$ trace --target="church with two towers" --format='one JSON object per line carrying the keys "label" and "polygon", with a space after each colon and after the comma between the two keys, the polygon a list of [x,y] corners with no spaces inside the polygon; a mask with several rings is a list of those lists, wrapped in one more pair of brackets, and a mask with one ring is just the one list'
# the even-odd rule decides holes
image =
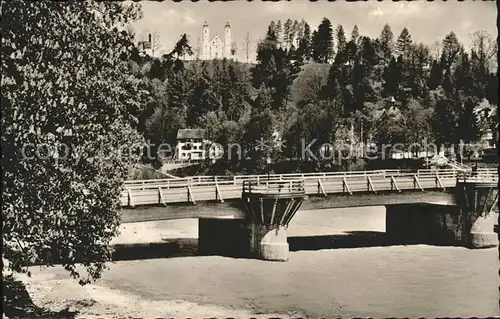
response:
{"label": "church with two towers", "polygon": [[229,59],[233,57],[231,43],[231,25],[227,21],[224,28],[224,37],[223,41],[217,34],[214,38],[210,38],[210,29],[207,22],[205,22],[202,29],[202,39],[200,47],[199,56],[199,60],[206,60],[221,59],[225,58]]}

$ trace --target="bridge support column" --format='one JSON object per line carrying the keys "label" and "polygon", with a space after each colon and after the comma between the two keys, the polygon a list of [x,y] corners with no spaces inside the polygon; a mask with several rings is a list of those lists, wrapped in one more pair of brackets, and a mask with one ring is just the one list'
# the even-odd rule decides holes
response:
{"label": "bridge support column", "polygon": [[498,236],[494,230],[497,218],[498,210],[498,181],[487,182],[478,180],[457,182],[456,193],[456,198],[457,206],[461,214],[464,215],[466,224],[465,230],[467,230],[465,246],[472,248],[483,248],[496,247],[499,243]]}
{"label": "bridge support column", "polygon": [[287,261],[289,257],[289,245],[287,241],[287,235],[285,227],[279,228],[271,228],[267,226],[254,223],[251,223],[249,227],[251,232],[250,243],[250,252],[254,256],[264,260],[277,261]]}
{"label": "bridge support column", "polygon": [[242,197],[245,209],[250,222],[249,226],[250,234],[250,251],[254,257],[266,260],[275,261],[287,261],[289,256],[289,246],[287,240],[286,230],[293,217],[300,207],[305,196],[303,180],[280,180],[276,181],[267,181],[262,184],[258,182],[254,183],[250,182],[245,183],[243,189]]}
{"label": "bridge support column", "polygon": [[457,206],[451,206],[431,204],[414,204],[392,205],[386,207],[386,233],[393,242],[404,243],[416,243],[443,245],[454,245],[472,248],[483,248],[494,247],[498,245],[498,236],[494,231],[494,225],[498,217],[497,203],[498,199],[497,183],[469,183],[457,183],[455,195]]}
{"label": "bridge support column", "polygon": [[230,219],[199,219],[198,230],[198,252],[202,255],[217,255],[235,257],[254,257],[266,260],[275,261],[284,261],[288,260],[289,247],[287,240],[286,228],[282,227],[274,228],[270,226],[258,224],[248,220]]}

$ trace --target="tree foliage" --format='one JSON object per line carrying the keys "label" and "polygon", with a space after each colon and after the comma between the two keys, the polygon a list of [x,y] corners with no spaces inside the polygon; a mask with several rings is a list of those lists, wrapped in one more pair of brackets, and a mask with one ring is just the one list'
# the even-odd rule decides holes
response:
{"label": "tree foliage", "polygon": [[411,36],[407,28],[405,27],[404,27],[399,36],[397,40],[395,45],[396,53],[399,57],[399,55],[403,56],[404,59],[406,59],[408,54],[409,53],[412,42]]}
{"label": "tree foliage", "polygon": [[[138,153],[134,146],[142,141],[136,131],[144,97],[147,92],[141,89],[139,80],[131,74],[128,63],[133,45],[131,35],[125,31],[125,26],[141,14],[137,6],[111,2],[74,2],[62,3],[45,1],[37,2],[12,1],[1,3],[3,40],[2,51],[2,88],[3,132],[2,136],[4,179],[2,198],[3,240],[2,256],[7,259],[12,270],[23,271],[27,263],[36,262],[49,266],[55,261],[61,262],[68,271],[83,284],[99,277],[110,257],[110,241],[116,234],[119,221],[119,200],[122,184],[128,169],[137,159]],[[81,262],[88,275],[78,270],[74,262]]]}
{"label": "tree foliage", "polygon": [[380,37],[379,35],[381,49],[383,53],[383,56],[386,61],[389,61],[392,55],[392,53],[394,49],[394,36],[392,31],[389,25],[385,24],[382,31],[381,32]]}
{"label": "tree foliage", "polygon": [[[181,76],[183,85],[179,85],[175,77],[169,78],[168,89],[169,107],[179,107],[178,112],[185,111],[187,118],[183,125],[207,128],[219,141],[234,140],[253,146],[255,136],[250,131],[265,135],[274,134],[278,131],[289,140],[299,136],[331,142],[341,141],[362,142],[376,141],[382,143],[396,142],[409,145],[423,138],[445,144],[455,143],[460,139],[470,141],[477,140],[486,129],[497,126],[494,117],[472,118],[471,112],[477,115],[478,105],[486,100],[492,105],[498,104],[495,78],[492,74],[494,45],[488,33],[478,32],[473,34],[473,48],[467,52],[452,32],[437,45],[429,46],[412,40],[408,29],[404,28],[396,41],[389,25],[384,26],[379,37],[375,39],[360,35],[356,25],[347,41],[342,24],[337,26],[334,35],[330,21],[325,17],[312,34],[308,22],[289,19],[270,23],[266,35],[257,48],[257,63],[239,76],[231,78],[226,67],[214,67],[221,62],[200,63],[211,67],[207,71],[206,66],[183,71],[194,74]],[[266,130],[254,128],[260,112],[266,113]],[[289,142],[282,155],[295,156],[300,147]],[[234,128],[238,134],[228,135],[227,128]],[[172,98],[185,94],[191,98]]]}
{"label": "tree foliage", "polygon": [[323,17],[323,19],[317,30],[313,33],[312,42],[311,40],[312,50],[312,57],[316,62],[321,63],[327,63],[331,61],[333,57],[334,53],[333,42],[333,32],[332,25],[329,19]]}

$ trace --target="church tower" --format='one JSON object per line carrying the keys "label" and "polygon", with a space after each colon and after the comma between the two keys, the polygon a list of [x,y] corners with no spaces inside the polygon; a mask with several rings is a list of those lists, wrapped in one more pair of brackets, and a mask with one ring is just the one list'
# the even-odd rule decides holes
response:
{"label": "church tower", "polygon": [[231,30],[229,22],[226,22],[225,28],[224,45],[224,57],[229,58],[227,59],[231,58]]}
{"label": "church tower", "polygon": [[210,58],[209,43],[210,42],[209,35],[209,27],[207,22],[205,20],[205,22],[203,26],[202,45],[202,50],[201,59],[203,59],[205,60]]}

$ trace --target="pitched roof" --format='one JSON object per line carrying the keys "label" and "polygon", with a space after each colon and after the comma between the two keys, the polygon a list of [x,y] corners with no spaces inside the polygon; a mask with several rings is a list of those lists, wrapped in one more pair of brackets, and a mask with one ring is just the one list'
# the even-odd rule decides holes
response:
{"label": "pitched roof", "polygon": [[212,39],[211,43],[216,44],[223,44],[223,42],[217,35]]}
{"label": "pitched roof", "polygon": [[177,133],[177,139],[203,139],[205,134],[205,130],[201,129],[179,129]]}

